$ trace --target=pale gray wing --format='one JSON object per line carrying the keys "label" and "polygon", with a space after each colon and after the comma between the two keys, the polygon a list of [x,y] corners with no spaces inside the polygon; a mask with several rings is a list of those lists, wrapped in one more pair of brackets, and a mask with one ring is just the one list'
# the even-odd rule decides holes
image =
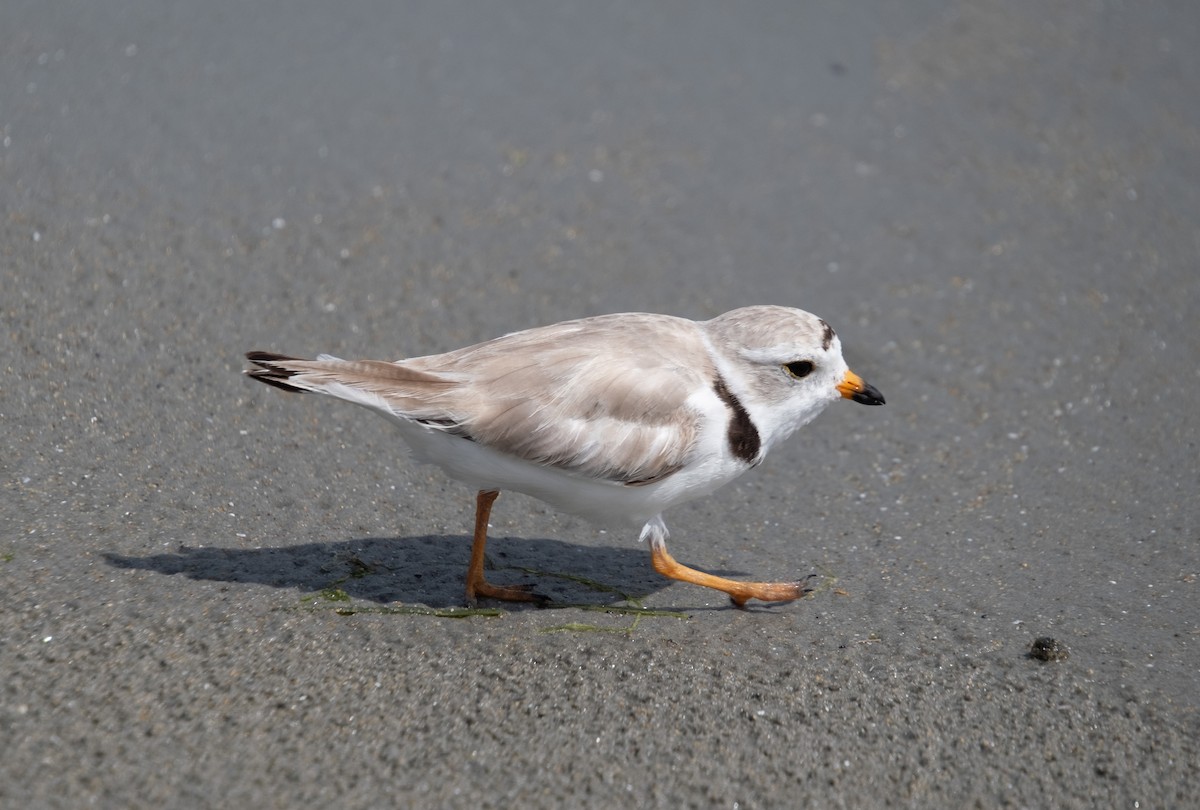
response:
{"label": "pale gray wing", "polygon": [[411,361],[419,369],[463,381],[442,400],[464,434],[489,447],[540,464],[560,468],[583,476],[633,485],[659,481],[681,468],[693,452],[700,427],[700,414],[689,402],[694,393],[711,384],[712,368],[705,346],[692,322],[663,316],[625,315],[586,319],[518,333],[449,354]]}
{"label": "pale gray wing", "polygon": [[633,486],[665,479],[684,465],[695,447],[702,417],[688,399],[712,383],[713,371],[705,344],[692,321],[641,314],[605,316],[527,330],[452,352],[396,362],[339,360],[328,356],[307,360],[262,352],[249,353],[252,377],[287,390],[321,392],[473,441],[531,462],[562,469],[584,476]]}

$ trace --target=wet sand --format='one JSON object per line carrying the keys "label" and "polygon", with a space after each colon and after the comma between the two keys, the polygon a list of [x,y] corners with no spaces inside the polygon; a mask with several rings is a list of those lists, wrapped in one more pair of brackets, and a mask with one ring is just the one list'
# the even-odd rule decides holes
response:
{"label": "wet sand", "polygon": [[[0,305],[6,372],[0,390],[0,673],[0,805],[30,807],[562,807],[1186,806],[1198,794],[1198,565],[1197,252],[1200,8],[1184,3],[1114,6],[930,2],[733,6],[352,4],[8,3],[0,12]],[[506,493],[493,514],[493,580],[534,582],[556,602],[549,611],[495,604],[459,615],[473,493],[410,460],[384,420],[340,403],[282,395],[239,376],[247,349],[393,358],[442,351],[523,327],[600,312],[651,310],[702,318],[748,303],[786,303],[819,313],[839,330],[850,365],[887,395],[886,408],[834,407],[715,498],[668,513],[674,556],[696,567],[754,580],[817,574],[815,595],[792,605],[732,610],[720,594],[658,578],[632,532],[605,531]],[[1068,655],[1029,656],[1038,637],[1052,637]]]}

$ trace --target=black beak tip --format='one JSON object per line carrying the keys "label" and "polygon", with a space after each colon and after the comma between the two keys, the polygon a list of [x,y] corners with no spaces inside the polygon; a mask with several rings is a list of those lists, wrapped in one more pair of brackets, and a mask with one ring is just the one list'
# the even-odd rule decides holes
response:
{"label": "black beak tip", "polygon": [[886,404],[886,400],[880,391],[870,384],[864,384],[863,389],[852,396],[853,401],[865,405],[877,406]]}

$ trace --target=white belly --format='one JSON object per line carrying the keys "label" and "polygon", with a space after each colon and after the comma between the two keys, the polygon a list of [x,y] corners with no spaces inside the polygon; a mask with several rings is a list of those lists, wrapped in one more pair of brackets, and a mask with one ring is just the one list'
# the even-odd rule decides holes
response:
{"label": "white belly", "polygon": [[404,420],[395,419],[418,461],[436,464],[452,477],[482,490],[491,489],[517,491],[539,499],[561,511],[604,525],[640,527],[672,506],[710,494],[746,470],[747,465],[720,452],[699,453],[697,461],[662,480],[650,484],[633,486],[602,479],[589,478],[557,468],[540,465],[500,453],[478,443]]}

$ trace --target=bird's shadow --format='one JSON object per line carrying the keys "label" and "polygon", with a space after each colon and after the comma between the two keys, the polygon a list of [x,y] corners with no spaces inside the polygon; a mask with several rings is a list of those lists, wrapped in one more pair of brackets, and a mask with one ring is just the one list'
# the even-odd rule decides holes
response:
{"label": "bird's shadow", "polygon": [[[183,575],[194,580],[260,584],[278,588],[293,588],[309,594],[340,592],[351,598],[383,603],[417,603],[433,608],[458,607],[464,605],[464,580],[472,540],[468,536],[370,537],[336,542],[253,549],[180,546],[173,552],[138,557],[107,552],[102,556],[113,567]],[[486,574],[489,581],[502,585],[527,583],[554,605],[582,604],[609,605],[639,599],[670,584],[652,569],[647,548],[592,547],[567,544],[554,539],[500,538],[489,541],[488,558],[492,565]],[[508,603],[515,609],[522,609],[524,603]]]}

